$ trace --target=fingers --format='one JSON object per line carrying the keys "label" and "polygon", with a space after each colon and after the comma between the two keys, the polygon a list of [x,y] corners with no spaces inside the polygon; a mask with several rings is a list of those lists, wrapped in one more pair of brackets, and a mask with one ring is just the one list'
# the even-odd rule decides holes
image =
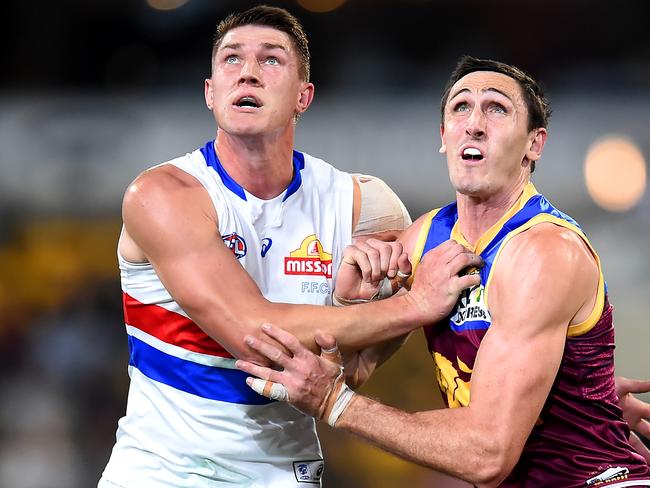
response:
{"label": "fingers", "polygon": [[367,282],[370,281],[369,277],[372,272],[372,266],[368,255],[358,247],[358,244],[352,245],[346,247],[342,261],[342,266],[347,265],[357,267],[361,272],[362,279]]}
{"label": "fingers", "polygon": [[650,438],[650,422],[647,421],[649,420],[642,419],[634,426],[634,430],[640,434],[647,438]]}
{"label": "fingers", "polygon": [[[262,379],[262,381],[266,380],[273,381],[274,377],[275,371],[270,368],[257,365],[248,361],[242,360],[237,360],[235,363],[235,367],[247,373]],[[261,394],[261,390],[257,392]]]}
{"label": "fingers", "polygon": [[362,270],[365,281],[373,283],[380,281],[387,274],[390,261],[390,246],[383,246],[375,239],[370,239],[366,241],[358,243],[357,246],[367,257],[369,264],[369,269],[365,270]]}
{"label": "fingers", "polygon": [[446,263],[448,271],[450,277],[459,274],[466,269],[471,270],[474,268],[480,268],[484,265],[484,261],[480,256],[473,253],[460,244],[453,240],[448,240],[438,246],[433,250],[423,256],[422,261],[435,260],[437,256],[442,263]]}
{"label": "fingers", "polygon": [[242,360],[237,360],[234,365],[239,369],[256,377],[249,377],[245,380],[249,387],[259,394],[271,399],[281,401],[289,401],[289,394],[287,388],[278,382],[280,373],[269,368],[260,366],[250,362]]}
{"label": "fingers", "polygon": [[627,393],[645,393],[650,392],[650,380],[642,380],[632,379],[620,376],[616,377],[616,382],[617,390],[620,397]]}
{"label": "fingers", "polygon": [[244,342],[253,350],[259,353],[263,356],[267,358],[272,362],[284,368],[287,366],[290,358],[282,351],[276,347],[269,344],[252,336],[248,335],[244,337]]}
{"label": "fingers", "polygon": [[631,433],[629,439],[630,443],[639,454],[643,456],[646,462],[650,464],[650,451],[648,448],[640,439],[635,433]]}
{"label": "fingers", "polygon": [[377,283],[384,277],[392,278],[396,276],[397,272],[400,268],[398,261],[404,253],[402,244],[399,242],[386,242],[371,238],[365,241],[358,242],[353,245],[347,247],[344,252],[343,263],[349,265],[357,266],[361,272],[363,280],[369,283]]}
{"label": "fingers", "polygon": [[[265,323],[261,327],[264,333],[285,347],[294,355],[301,353],[306,349],[294,335],[280,328],[269,323]],[[262,346],[266,349],[271,348],[276,349],[269,345],[268,347]],[[270,359],[276,362],[274,358],[267,356]],[[277,363],[284,367],[286,364]],[[263,350],[258,352],[260,352],[264,354]]]}
{"label": "fingers", "polygon": [[250,388],[259,394],[271,399],[279,401],[289,401],[289,393],[286,387],[280,383],[276,383],[257,378],[247,377],[246,382]]}
{"label": "fingers", "polygon": [[[397,277],[402,277],[409,276],[412,272],[412,266],[407,253],[404,252],[398,257],[397,261],[398,269],[397,274],[396,272]],[[403,276],[400,276],[400,272]]]}
{"label": "fingers", "polygon": [[481,278],[480,274],[476,273],[477,274],[471,274],[460,276],[455,279],[455,283],[453,283],[454,289],[455,292],[459,293],[468,288],[479,286],[481,282]]}
{"label": "fingers", "polygon": [[316,344],[321,348],[321,352],[320,356],[340,366],[343,364],[342,356],[335,339],[331,334],[325,334],[319,330],[317,330],[314,337]]}
{"label": "fingers", "polygon": [[482,267],[484,263],[481,257],[463,248],[464,250],[453,257],[449,263],[448,262],[450,276],[460,274],[464,269],[478,268]]}

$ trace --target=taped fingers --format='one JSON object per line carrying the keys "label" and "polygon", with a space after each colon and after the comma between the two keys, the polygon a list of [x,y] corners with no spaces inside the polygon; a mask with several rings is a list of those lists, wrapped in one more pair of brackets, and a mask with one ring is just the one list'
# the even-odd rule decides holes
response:
{"label": "taped fingers", "polygon": [[329,334],[325,334],[321,331],[317,330],[314,337],[316,344],[321,348],[321,352],[320,356],[338,365],[342,365],[342,357],[335,338]]}
{"label": "taped fingers", "polygon": [[321,347],[321,352],[320,356],[323,358],[335,363],[335,364],[340,365],[342,364],[342,355],[336,344],[333,348],[325,349]]}
{"label": "taped fingers", "polygon": [[269,381],[258,378],[252,378],[248,377],[246,381],[250,388],[259,394],[271,399],[279,401],[289,401],[289,394],[287,388],[282,384]]}

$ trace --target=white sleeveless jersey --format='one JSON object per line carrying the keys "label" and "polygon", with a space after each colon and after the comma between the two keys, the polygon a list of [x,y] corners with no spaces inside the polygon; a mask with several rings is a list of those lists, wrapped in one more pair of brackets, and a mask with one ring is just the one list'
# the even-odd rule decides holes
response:
{"label": "white sleeveless jersey", "polygon": [[[318,484],[324,467],[313,420],[285,403],[271,401],[253,392],[245,383],[246,374],[234,368],[234,358],[196,325],[167,292],[150,264],[128,263],[118,253],[124,302],[125,319],[130,352],[129,371],[131,379],[126,415],[119,422],[116,444],[99,486],[144,487],[302,487]],[[271,200],[261,200],[250,194],[228,175],[217,158],[212,141],[201,149],[169,162],[190,174],[203,184],[213,201],[218,217],[219,233],[267,299],[277,302],[324,305],[330,303],[330,291],[344,249],[351,241],[353,186],[351,176],[314,157],[293,151],[294,178],[284,193]],[[228,275],[214,278],[228,281]]]}

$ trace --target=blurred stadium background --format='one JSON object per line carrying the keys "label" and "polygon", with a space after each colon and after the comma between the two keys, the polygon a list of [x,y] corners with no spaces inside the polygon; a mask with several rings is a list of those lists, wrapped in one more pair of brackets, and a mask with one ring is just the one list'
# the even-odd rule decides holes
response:
{"label": "blurred stadium background", "polygon": [[[213,137],[214,124],[203,103],[203,79],[208,75],[212,32],[217,21],[230,12],[258,3],[241,0],[65,0],[58,2],[24,0],[5,4],[2,59],[3,74],[0,80],[0,366],[0,486],[16,488],[70,488],[94,486],[110,453],[117,420],[124,412],[128,382],[126,337],[124,333],[115,247],[120,227],[120,201],[127,184],[143,169],[191,150]],[[438,153],[439,94],[458,56],[465,54],[499,59],[523,67],[543,81],[554,109],[546,152],[533,178],[539,189],[581,223],[599,251],[617,315],[617,372],[634,377],[650,377],[648,305],[650,301],[650,201],[646,188],[646,162],[650,149],[650,42],[645,32],[649,11],[647,1],[600,2],[577,0],[530,3],[516,1],[356,0],[267,1],[288,8],[303,21],[311,43],[313,80],[317,87],[315,103],[299,123],[297,147],[349,171],[374,174],[385,179],[401,195],[414,217],[452,199],[443,158]],[[340,433],[322,427],[327,464],[325,487],[456,487],[467,486],[399,460]],[[391,404],[413,410],[441,405],[421,334],[417,334],[363,389]]]}

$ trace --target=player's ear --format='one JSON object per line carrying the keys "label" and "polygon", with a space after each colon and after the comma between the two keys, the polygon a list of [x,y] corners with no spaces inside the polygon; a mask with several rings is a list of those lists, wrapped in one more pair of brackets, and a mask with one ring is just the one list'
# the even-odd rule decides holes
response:
{"label": "player's ear", "polygon": [[307,82],[303,82],[301,89],[299,93],[297,102],[296,106],[296,110],[297,114],[301,114],[305,112],[311,104],[313,100],[315,87],[312,83]]}
{"label": "player's ear", "polygon": [[440,127],[441,146],[439,149],[439,153],[444,154],[446,153],[446,144],[444,132],[444,124],[441,124]]}
{"label": "player's ear", "polygon": [[213,101],[213,97],[214,95],[212,85],[212,81],[210,78],[206,78],[208,79],[205,79],[205,85],[204,90],[205,102],[208,109],[212,111],[214,102]]}
{"label": "player's ear", "polygon": [[529,135],[529,145],[526,152],[525,157],[530,161],[536,161],[541,158],[542,153],[544,148],[547,137],[547,130],[544,128],[536,128],[531,131]]}

